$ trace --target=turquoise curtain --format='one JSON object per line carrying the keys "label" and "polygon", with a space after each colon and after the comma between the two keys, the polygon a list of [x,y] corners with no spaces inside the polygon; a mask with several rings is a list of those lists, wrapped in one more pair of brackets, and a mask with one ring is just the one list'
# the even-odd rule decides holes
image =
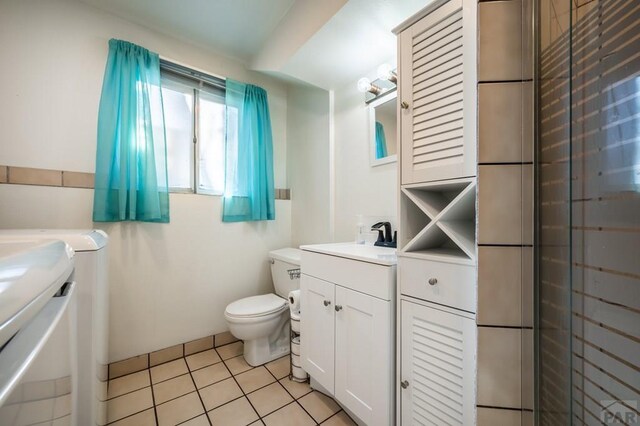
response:
{"label": "turquoise curtain", "polygon": [[139,46],[125,41],[111,39],[109,43],[109,50],[99,108],[93,217],[94,222],[137,221],[168,223],[169,219],[169,200],[165,136],[160,77],[159,55]]}
{"label": "turquoise curtain", "polygon": [[269,220],[275,219],[275,196],[273,172],[273,148],[271,124],[266,91],[259,87],[227,79],[226,84],[227,135],[226,140],[226,171],[225,192],[223,204],[223,222],[231,222]]}
{"label": "turquoise curtain", "polygon": [[387,157],[387,148],[385,134],[383,125],[379,122],[375,122],[375,132],[376,154],[376,159]]}

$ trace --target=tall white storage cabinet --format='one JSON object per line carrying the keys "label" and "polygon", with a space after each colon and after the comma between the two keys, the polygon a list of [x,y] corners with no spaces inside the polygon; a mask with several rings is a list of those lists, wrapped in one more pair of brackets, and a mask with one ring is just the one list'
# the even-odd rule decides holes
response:
{"label": "tall white storage cabinet", "polygon": [[353,243],[303,246],[301,269],[301,363],[312,379],[312,386],[317,383],[324,391],[329,393],[346,409],[363,423],[370,426],[394,424],[395,387],[393,382],[395,358],[395,291],[396,263],[393,249],[357,245]]}
{"label": "tall white storage cabinet", "polygon": [[448,424],[469,426],[475,424],[477,334],[475,316],[477,304],[476,172],[477,128],[476,124],[477,82],[476,56],[477,46],[477,0],[437,0],[397,28],[399,59],[399,119],[400,179],[398,265],[397,364],[397,424],[408,425]]}

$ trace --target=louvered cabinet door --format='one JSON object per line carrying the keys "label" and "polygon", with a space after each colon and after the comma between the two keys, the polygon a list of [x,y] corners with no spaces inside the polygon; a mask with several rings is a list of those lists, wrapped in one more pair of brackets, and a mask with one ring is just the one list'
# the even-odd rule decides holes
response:
{"label": "louvered cabinet door", "polygon": [[401,304],[401,384],[401,425],[454,425],[467,426],[475,424],[475,370],[476,325],[473,319],[403,300]]}
{"label": "louvered cabinet door", "polygon": [[449,0],[401,33],[399,42],[401,125],[401,150],[402,184],[425,182],[462,177],[475,176],[476,172],[476,16],[476,0]]}

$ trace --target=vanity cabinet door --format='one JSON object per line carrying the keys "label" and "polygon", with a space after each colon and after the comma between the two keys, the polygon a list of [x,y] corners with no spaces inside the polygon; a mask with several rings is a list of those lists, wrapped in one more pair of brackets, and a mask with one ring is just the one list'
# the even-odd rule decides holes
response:
{"label": "vanity cabinet door", "polygon": [[401,372],[400,376],[401,425],[428,424],[471,425],[475,424],[475,373],[476,328],[475,320],[438,309],[402,300],[401,305]]}
{"label": "vanity cabinet door", "polygon": [[394,343],[391,331],[391,303],[383,300],[341,287],[337,286],[335,311],[336,334],[335,397],[340,402],[368,425],[385,425],[392,424],[393,384],[393,355]]}
{"label": "vanity cabinet door", "polygon": [[335,285],[331,283],[303,274],[301,278],[301,332],[300,336],[301,342],[300,350],[302,367],[322,386],[333,395],[334,389],[335,313],[335,299],[334,295]]}
{"label": "vanity cabinet door", "polygon": [[472,176],[476,174],[476,15],[476,0],[449,0],[399,34],[399,88],[401,152],[401,184],[408,184]]}

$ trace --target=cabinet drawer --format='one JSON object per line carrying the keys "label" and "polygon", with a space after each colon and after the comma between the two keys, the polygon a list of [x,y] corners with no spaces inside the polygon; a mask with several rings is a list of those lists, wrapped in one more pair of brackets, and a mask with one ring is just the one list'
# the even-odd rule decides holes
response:
{"label": "cabinet drawer", "polygon": [[349,259],[307,251],[302,251],[301,264],[302,273],[311,276],[385,300],[392,300],[395,294],[395,281],[396,270],[395,266],[388,266]]}
{"label": "cabinet drawer", "polygon": [[476,313],[476,291],[475,266],[465,265],[410,258],[398,258],[400,287],[402,294],[463,310]]}

